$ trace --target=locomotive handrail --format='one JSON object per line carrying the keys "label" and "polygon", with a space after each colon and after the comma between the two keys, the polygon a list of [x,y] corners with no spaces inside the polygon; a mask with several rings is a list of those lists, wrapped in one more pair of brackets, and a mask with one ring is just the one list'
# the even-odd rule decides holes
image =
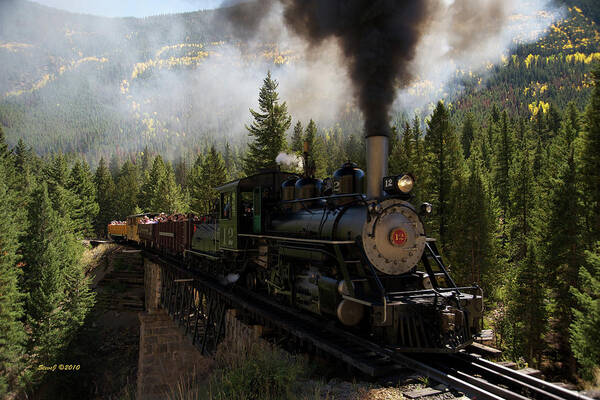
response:
{"label": "locomotive handrail", "polygon": [[446,292],[451,292],[456,291],[456,289],[465,291],[470,290],[477,290],[481,289],[477,286],[469,286],[465,287],[449,288],[427,289],[416,291],[394,292],[388,292],[388,295],[395,296],[410,296],[414,294],[430,294]]}
{"label": "locomotive handrail", "polygon": [[291,200],[281,201],[282,204],[286,204],[303,202],[320,200],[337,199],[351,197],[356,197],[362,199],[364,199],[364,195],[360,193],[353,193],[351,194],[343,194],[327,196],[316,197],[303,199],[299,199]]}
{"label": "locomotive handrail", "polygon": [[356,242],[351,240],[345,241],[335,241],[316,239],[293,238],[280,236],[263,235],[249,234],[238,234],[238,236],[253,238],[274,240],[299,242],[310,243],[326,244],[333,245],[340,245],[353,244]]}

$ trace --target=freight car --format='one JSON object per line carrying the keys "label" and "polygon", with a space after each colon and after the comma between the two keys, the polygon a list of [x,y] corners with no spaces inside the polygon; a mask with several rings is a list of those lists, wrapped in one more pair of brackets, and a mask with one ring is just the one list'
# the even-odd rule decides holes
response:
{"label": "freight car", "polygon": [[[231,182],[216,189],[218,193],[213,214],[203,217],[173,216],[157,223],[152,228],[132,226],[130,230],[140,233],[136,241],[159,252],[181,257],[189,268],[197,269],[223,281],[240,285],[282,302],[321,316],[324,321],[333,321],[354,332],[393,346],[401,352],[454,352],[470,344],[480,329],[483,310],[483,295],[480,287],[457,287],[444,266],[433,239],[426,236],[422,219],[432,210],[428,203],[416,207],[409,202],[415,181],[412,175],[384,176],[380,167],[379,182],[368,181],[365,173],[349,161],[324,182],[314,177],[309,155],[305,151],[305,172],[301,175],[277,171],[267,171]],[[128,218],[128,224],[139,225],[138,215]],[[369,169],[377,172],[377,164]],[[368,188],[365,196],[365,181]]]}

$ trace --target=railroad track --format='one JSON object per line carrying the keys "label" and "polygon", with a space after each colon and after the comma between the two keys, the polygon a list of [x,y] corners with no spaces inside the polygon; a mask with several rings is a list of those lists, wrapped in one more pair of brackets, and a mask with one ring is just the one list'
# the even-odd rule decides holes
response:
{"label": "railroad track", "polygon": [[209,277],[181,268],[179,260],[161,256],[165,280],[162,285],[167,285],[162,302],[174,319],[184,323],[186,333],[196,332],[197,329],[186,329],[192,324],[198,325],[202,312],[192,307],[184,300],[195,297],[189,293],[208,292],[215,296],[228,307],[240,310],[251,317],[255,322],[291,336],[312,348],[335,358],[369,376],[391,376],[399,370],[407,368],[449,387],[465,393],[476,399],[540,399],[593,400],[580,394],[510,369],[468,353],[464,351],[456,354],[437,354],[399,353],[390,347],[377,344],[364,337],[340,328],[332,321],[324,321],[315,316],[303,313],[240,287],[225,287]]}

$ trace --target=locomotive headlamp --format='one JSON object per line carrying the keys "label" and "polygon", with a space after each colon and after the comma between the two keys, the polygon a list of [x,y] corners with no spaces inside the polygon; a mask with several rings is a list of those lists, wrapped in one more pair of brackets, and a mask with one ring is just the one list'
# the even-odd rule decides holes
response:
{"label": "locomotive headlamp", "polygon": [[420,214],[422,215],[426,215],[431,214],[433,210],[433,206],[429,203],[425,202],[426,203],[422,203],[420,207]]}
{"label": "locomotive headlamp", "polygon": [[396,185],[400,191],[406,194],[407,194],[413,189],[414,183],[414,179],[412,176],[408,175],[404,175],[396,181]]}
{"label": "locomotive headlamp", "polygon": [[383,188],[385,192],[392,195],[395,194],[401,194],[405,195],[409,194],[412,190],[414,186],[415,181],[414,177],[410,174],[403,174],[405,175],[385,177],[383,180]]}

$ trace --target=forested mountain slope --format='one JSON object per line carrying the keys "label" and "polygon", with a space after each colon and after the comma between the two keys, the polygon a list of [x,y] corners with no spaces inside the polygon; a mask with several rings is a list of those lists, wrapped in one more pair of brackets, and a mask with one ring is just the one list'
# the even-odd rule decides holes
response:
{"label": "forested mountain slope", "polygon": [[[478,75],[462,80],[466,91],[457,102],[457,109],[471,111],[476,115],[481,115],[490,109],[491,105],[495,103],[513,115],[533,116],[540,111],[547,113],[550,103],[564,110],[569,101],[574,101],[580,109],[587,103],[591,79],[590,72],[592,64],[600,61],[600,34],[598,25],[576,6],[569,8],[565,18],[551,26],[548,33],[534,43],[518,46],[510,56],[503,58],[502,64],[491,67],[493,72],[485,79]],[[600,9],[597,4],[593,9],[590,2],[589,8],[595,10]]]}
{"label": "forested mountain slope", "polygon": [[[0,121],[12,145],[21,137],[39,153],[59,151],[84,155],[94,165],[102,154],[107,158],[116,152],[121,157],[131,152],[139,152],[146,146],[172,159],[190,149],[205,148],[215,142],[221,149],[225,139],[237,149],[245,140],[244,125],[248,117],[248,104],[236,102],[238,82],[251,79],[247,76],[231,76],[232,66],[247,62],[264,62],[267,68],[283,68],[298,56],[269,42],[249,50],[232,40],[220,18],[220,10],[143,18],[106,18],[68,13],[23,0],[3,0],[0,5]],[[599,7],[593,0],[563,0],[569,7],[564,20],[554,24],[546,35],[533,44],[520,45],[498,65],[490,65],[485,72],[459,71],[446,100],[453,103],[452,111],[471,111],[482,117],[494,102],[514,115],[528,116],[548,110],[550,103],[564,109],[567,102],[574,100],[580,108],[585,104],[589,90],[591,63],[600,60],[600,35],[596,22]],[[349,104],[345,114],[334,116],[344,129],[343,135],[360,135],[361,124],[356,108]],[[220,105],[206,92],[229,90]],[[420,116],[424,117],[432,110],[424,110]],[[404,110],[409,117],[414,110]]]}

